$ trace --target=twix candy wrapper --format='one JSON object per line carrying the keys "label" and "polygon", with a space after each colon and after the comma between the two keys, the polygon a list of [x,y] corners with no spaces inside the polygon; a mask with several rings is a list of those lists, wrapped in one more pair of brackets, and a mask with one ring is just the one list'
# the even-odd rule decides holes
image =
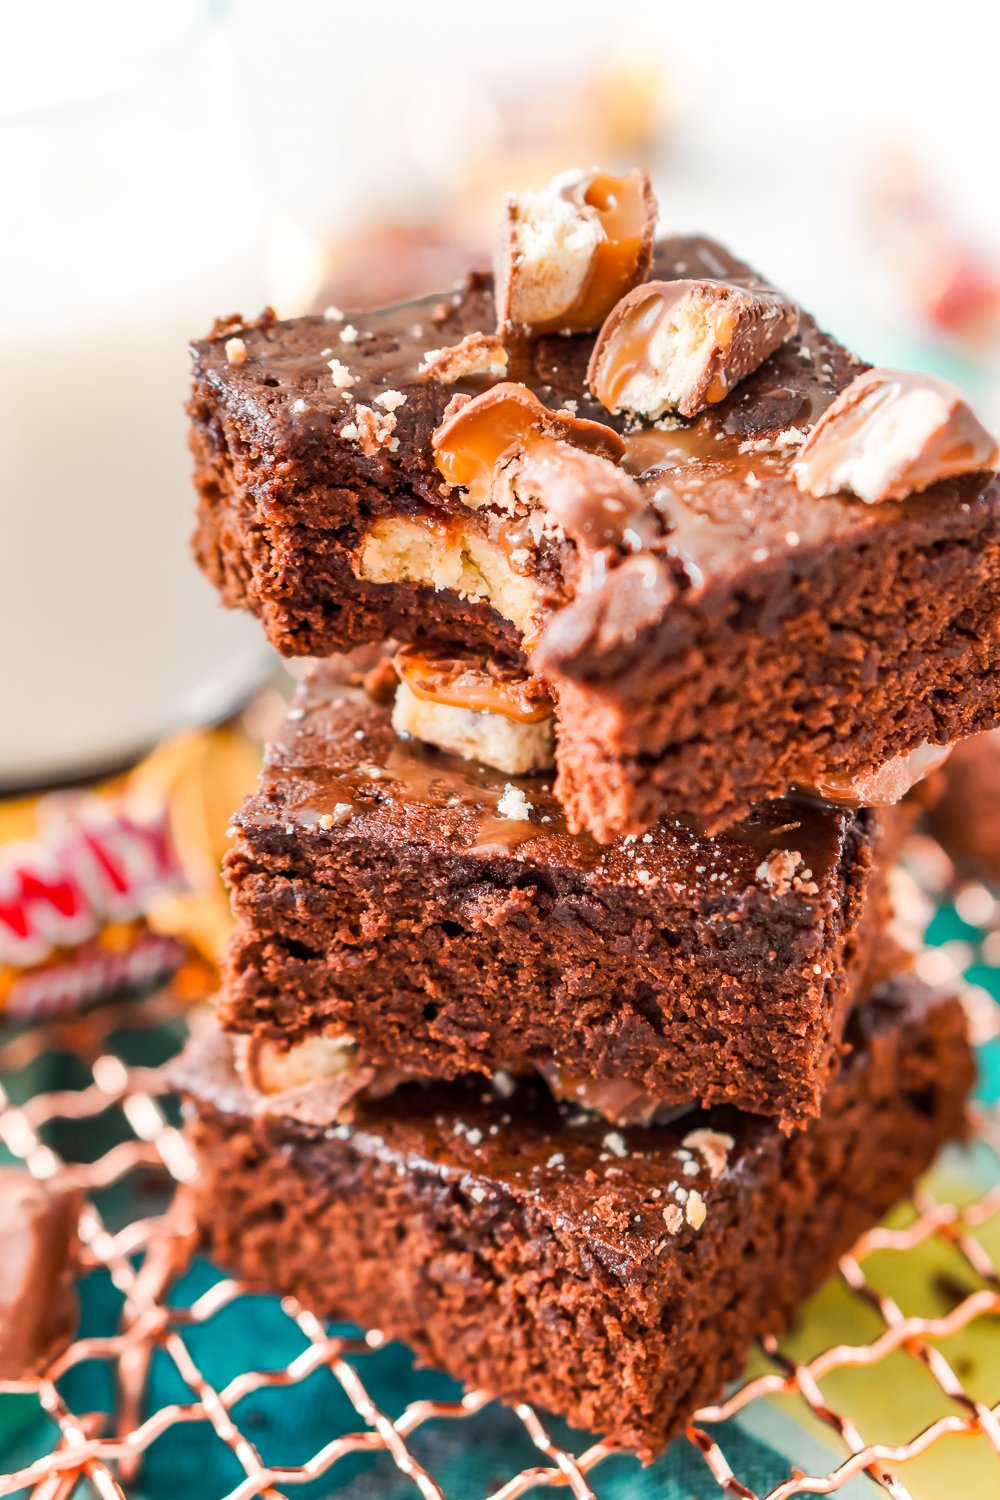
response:
{"label": "twix candy wrapper", "polygon": [[18,1022],[73,1011],[168,981],[181,1001],[205,999],[217,981],[216,958],[228,931],[229,913],[218,873],[229,816],[253,782],[259,757],[258,746],[240,727],[182,735],[162,745],[129,773],[86,788],[0,802],[0,1021]]}

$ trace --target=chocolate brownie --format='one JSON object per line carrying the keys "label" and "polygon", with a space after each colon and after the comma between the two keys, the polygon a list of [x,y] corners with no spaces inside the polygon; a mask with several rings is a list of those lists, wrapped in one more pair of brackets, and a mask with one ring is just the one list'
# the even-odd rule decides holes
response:
{"label": "chocolate brownie", "polygon": [[721,1102],[778,1116],[788,1126],[815,1113],[839,1053],[843,1028],[887,913],[883,876],[908,821],[909,808],[854,810],[807,802],[770,803],[723,835],[703,836],[692,823],[662,821],[652,832],[599,846],[586,834],[571,835],[544,776],[510,777],[394,735],[388,711],[319,668],[302,684],[285,728],[270,747],[258,790],[234,819],[235,842],[224,863],[236,919],[219,1007],[224,1026],[288,1048],[322,1032],[352,1036],[365,1062],[434,1077],[541,1069],[559,1091],[582,1091],[609,1111],[650,1100],[662,1107]]}
{"label": "chocolate brownie", "polygon": [[928,821],[931,831],[964,875],[978,875],[1000,885],[1000,731],[975,737],[957,746],[939,774],[942,791],[929,810]]}
{"label": "chocolate brownie", "polygon": [[[801,493],[790,472],[802,437],[864,367],[803,313],[796,332],[724,398],[685,423],[643,425],[599,405],[585,383],[592,333],[508,341],[502,374],[560,411],[555,427],[592,446],[625,430],[621,480],[634,476],[644,524],[600,531],[577,495],[563,524],[536,532],[491,503],[471,510],[459,491],[443,484],[431,442],[453,397],[494,388],[497,373],[445,382],[432,377],[431,349],[497,345],[491,282],[479,275],[464,290],[341,321],[318,317],[225,324],[194,348],[194,393],[190,408],[200,510],[194,550],[227,603],[255,610],[283,653],[320,655],[366,639],[436,637],[478,655],[528,656],[550,685],[558,716],[558,794],[572,829],[587,827],[601,839],[650,826],[663,813],[695,812],[713,829],[794,788],[849,782],[926,743],[944,744],[992,726],[1000,716],[1000,480],[987,473],[946,479],[909,498],[871,505],[844,493],[817,497]],[[655,249],[653,278],[718,278],[750,288],[764,284],[716,243],[700,238],[671,238]],[[603,582],[591,566],[599,542]]]}
{"label": "chocolate brownie", "polygon": [[786,1329],[798,1305],[832,1269],[837,1258],[906,1191],[945,1139],[961,1133],[973,1068],[961,1005],[935,997],[911,979],[891,982],[855,1012],[853,1052],[808,1129],[785,1137],[774,1123],[723,1108],[660,1126],[619,1130],[553,1101],[539,1086],[523,1082],[505,1099],[474,1083],[411,1085],[376,1104],[350,1125],[309,1125],[258,1114],[228,1066],[224,1036],[184,1061],[177,1080],[189,1097],[189,1136],[198,1158],[197,1209],[209,1251],[222,1265],[263,1288],[294,1296],[322,1315],[376,1326],[468,1385],[539,1405],[651,1457],[739,1371],[752,1338]]}

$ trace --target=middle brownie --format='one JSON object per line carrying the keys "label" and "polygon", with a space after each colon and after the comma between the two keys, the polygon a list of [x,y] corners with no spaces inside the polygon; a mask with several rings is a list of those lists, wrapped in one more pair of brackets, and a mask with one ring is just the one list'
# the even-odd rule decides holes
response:
{"label": "middle brownie", "polygon": [[558,1095],[578,1099],[613,1119],[639,1119],[683,1105],[726,1103],[795,1124],[815,1114],[839,1056],[846,1017],[869,981],[887,908],[884,875],[909,819],[907,809],[852,809],[785,800],[765,805],[746,821],[713,838],[680,821],[603,846],[569,831],[545,776],[513,778],[394,735],[389,712],[321,666],[302,684],[283,730],[269,750],[259,789],[238,814],[226,869],[237,919],[220,1006],[222,1024],[280,1052],[321,1034],[345,1037],[364,1066],[443,1079],[474,1073],[541,1071]]}

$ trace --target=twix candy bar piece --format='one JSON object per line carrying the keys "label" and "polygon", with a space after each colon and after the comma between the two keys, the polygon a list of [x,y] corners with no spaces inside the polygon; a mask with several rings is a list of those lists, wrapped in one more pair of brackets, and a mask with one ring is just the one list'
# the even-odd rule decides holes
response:
{"label": "twix candy bar piece", "polygon": [[931,375],[880,368],[866,371],[850,383],[824,413],[801,448],[792,472],[799,490],[819,498],[847,490],[871,505],[888,500],[901,500],[945,478],[996,468],[1000,459],[1000,447],[955,387]]}
{"label": "twix candy bar piece", "polygon": [[0,801],[0,1018],[19,1020],[79,1010],[156,982],[168,982],[179,1002],[205,999],[218,982],[216,959],[232,921],[218,870],[231,810],[252,783],[259,763],[259,746],[243,727],[237,725],[185,733],[165,741],[129,772],[80,790]]}
{"label": "twix candy bar piece", "polygon": [[548,409],[528,387],[517,382],[502,382],[473,398],[463,394],[455,396],[446,408],[442,422],[432,435],[432,446],[436,464],[447,484],[464,489],[463,502],[474,509],[491,500],[494,476],[497,466],[523,447],[531,435],[544,435],[562,439],[580,448],[617,461],[625,451],[623,439],[606,425],[576,416],[569,411]]}
{"label": "twix candy bar piece", "polygon": [[544,188],[508,197],[495,266],[498,331],[502,334],[526,332],[534,334],[596,330],[618,300],[649,275],[658,207],[647,172],[640,168],[618,178],[595,169],[563,172]]}
{"label": "twix candy bar piece", "polygon": [[446,752],[477,761],[516,776],[551,769],[554,759],[553,707],[540,680],[519,669],[490,660],[483,662],[430,643],[402,647],[393,658],[398,680],[391,722],[397,733],[437,746]]}
{"label": "twix candy bar piece", "polygon": [[634,479],[618,464],[625,443],[613,429],[562,410],[550,411],[526,386],[506,381],[473,398],[458,395],[448,406],[443,424],[433,433],[432,444],[438,468],[450,485],[464,487],[463,501],[473,509],[487,503],[508,512],[538,512],[540,531],[557,528],[586,556],[605,549],[633,551],[657,538],[662,525]]}
{"label": "twix candy bar piece", "polygon": [[189,950],[174,936],[153,931],[145,916],[156,897],[183,884],[183,874],[170,840],[166,807],[136,810],[124,802],[86,794],[63,794],[41,799],[37,808],[39,827],[37,838],[0,845],[0,1010],[12,1017],[27,1017],[78,1008],[114,993],[173,973],[185,962]]}
{"label": "twix candy bar piece", "polygon": [[598,336],[588,368],[588,382],[595,397],[611,412],[623,411],[653,419],[669,412],[690,418],[709,405],[718,402],[798,330],[799,309],[779,292],[707,279],[649,282],[623,298],[609,315]]}

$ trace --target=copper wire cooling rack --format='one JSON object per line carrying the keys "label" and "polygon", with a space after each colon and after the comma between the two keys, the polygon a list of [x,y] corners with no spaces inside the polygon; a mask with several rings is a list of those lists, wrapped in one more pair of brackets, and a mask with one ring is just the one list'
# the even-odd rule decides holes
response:
{"label": "copper wire cooling rack", "polygon": [[[49,1449],[0,1479],[0,1495],[32,1494],[40,1500],[68,1500],[74,1492],[121,1498],[142,1493],[142,1463],[154,1444],[183,1439],[191,1424],[207,1423],[243,1472],[226,1500],[279,1496],[321,1478],[325,1495],[337,1490],[349,1458],[378,1456],[396,1466],[396,1480],[420,1496],[456,1500],[414,1452],[413,1436],[429,1422],[464,1423],[471,1439],[476,1418],[494,1403],[480,1391],[455,1401],[419,1398],[391,1419],[368,1394],[369,1364],[386,1342],[376,1331],[362,1337],[333,1337],[323,1322],[290,1298],[281,1303],[282,1314],[301,1336],[302,1352],[278,1369],[246,1369],[224,1384],[213,1385],[191,1352],[192,1335],[250,1294],[237,1280],[221,1279],[180,1307],[167,1300],[194,1254],[194,1236],[184,1193],[194,1165],[156,1070],[128,1065],[116,1040],[123,1026],[161,1028],[173,1010],[169,991],[148,1001],[79,1022],[35,1029],[0,1046],[0,1078],[18,1078],[51,1048],[70,1048],[82,1061],[79,1086],[34,1092],[18,1101],[0,1087],[0,1141],[38,1177],[74,1183],[87,1191],[81,1226],[85,1265],[108,1273],[123,1302],[117,1329],[111,1336],[78,1338],[41,1374],[27,1381],[0,1383],[0,1395],[29,1392],[49,1419]],[[989,1406],[963,1384],[963,1362],[948,1353],[955,1341],[980,1327],[993,1342],[992,1368],[1000,1367],[1000,1267],[983,1246],[981,1230],[1000,1212],[1000,1111],[979,1110],[977,1152],[987,1157],[986,1188],[960,1207],[921,1188],[890,1224],[868,1232],[839,1264],[837,1292],[863,1305],[873,1336],[796,1357],[785,1343],[764,1342],[748,1376],[721,1404],[697,1411],[682,1439],[697,1448],[707,1468],[699,1494],[711,1492],[710,1472],[721,1494],[763,1500],[740,1476],[727,1418],[746,1418],[775,1403],[807,1433],[814,1472],[792,1467],[765,1500],[838,1492],[858,1477],[897,1500],[911,1495],[907,1467],[937,1446],[959,1436],[976,1439],[1000,1489],[1000,1404]],[[281,1468],[265,1462],[237,1408],[250,1395],[300,1387],[320,1370],[329,1371],[350,1404],[347,1427],[341,1422],[303,1463]],[[882,1383],[901,1360],[918,1362],[945,1411],[904,1436],[862,1436],[857,1418],[831,1406],[830,1379],[853,1370],[859,1378]],[[581,1497],[599,1497],[613,1447],[600,1441],[573,1453],[552,1434],[555,1424],[524,1403],[513,1408],[538,1459],[491,1490],[491,1500],[510,1500],[547,1487]],[[932,1245],[943,1247],[965,1276],[943,1315],[909,1314],[869,1270],[889,1257],[915,1257]],[[72,1408],[64,1392],[66,1378],[77,1366],[105,1365],[114,1388],[114,1414]],[[168,1359],[191,1399],[148,1409],[147,1378],[152,1358]],[[117,1141],[92,1159],[77,1160],[65,1145],[98,1118],[115,1122]],[[988,996],[969,991],[973,1027],[980,1042],[996,1036],[999,1011]],[[921,961],[938,975],[966,966],[978,954],[954,944],[925,952]],[[130,1207],[116,1224],[98,1204],[116,1192]],[[995,904],[983,945],[998,944]],[[142,1212],[157,1189],[161,1199],[153,1212]]]}

